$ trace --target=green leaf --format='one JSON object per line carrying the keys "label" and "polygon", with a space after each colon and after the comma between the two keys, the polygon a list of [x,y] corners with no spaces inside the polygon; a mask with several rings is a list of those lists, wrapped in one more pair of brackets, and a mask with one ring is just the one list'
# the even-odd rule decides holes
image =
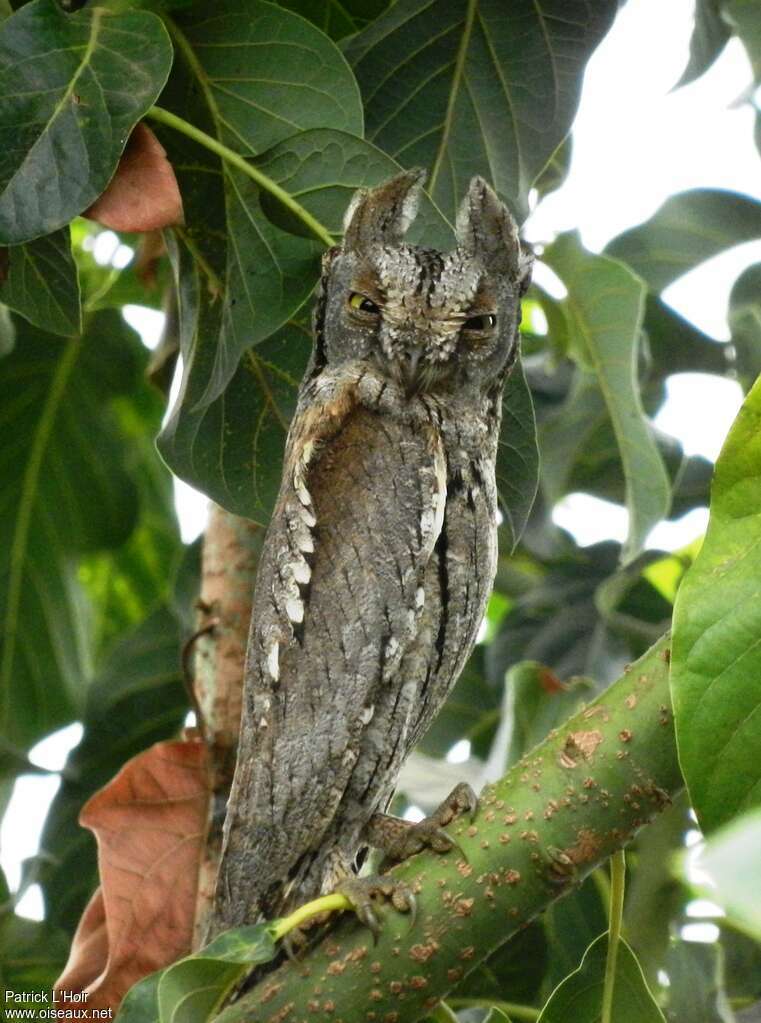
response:
{"label": "green leaf", "polygon": [[756,83],[761,79],[761,12],[755,0],[722,0],[722,10],[726,20],[743,43],[748,53]]}
{"label": "green leaf", "polygon": [[758,854],[759,844],[761,840],[761,811],[756,810],[730,822],[709,838],[700,857],[700,864],[711,876],[710,898],[724,908],[731,922],[757,941],[761,941],[761,865]]}
{"label": "green leaf", "polygon": [[467,739],[472,743],[474,755],[486,758],[499,721],[500,693],[498,689],[489,685],[484,675],[483,649],[478,647],[474,651],[445,703],[416,747],[422,753],[441,758],[461,739]]}
{"label": "green leaf", "polygon": [[114,14],[92,4],[70,16],[49,0],[34,0],[0,24],[0,150],[0,243],[11,244],[51,234],[89,206],[103,191],[114,172],[132,128],[157,98],[171,67],[172,49],[163,25],[154,14],[134,11]]}
{"label": "green leaf", "polygon": [[509,536],[510,552],[517,546],[527,522],[537,492],[539,480],[539,456],[533,404],[522,365],[519,359],[506,382],[502,405],[502,419],[496,463],[496,477],[501,506],[504,517],[504,535]]}
{"label": "green leaf", "polygon": [[[538,1023],[598,1023],[600,1017],[608,939],[604,933],[589,946],[579,968],[562,982],[555,990],[540,1014]],[[611,1023],[666,1023],[647,986],[636,958],[623,938],[618,947]]]}
{"label": "green leaf", "polygon": [[149,975],[134,985],[126,994],[119,1008],[116,1018],[117,1023],[159,1023],[158,988],[163,971],[158,971]]}
{"label": "green leaf", "polygon": [[757,681],[761,672],[761,606],[756,596],[761,566],[761,378],[751,390],[732,427],[716,465],[708,530],[700,552],[681,584],[675,603],[671,679],[680,762],[692,801],[704,831],[709,832],[744,811],[761,803],[761,765],[757,753],[761,740],[761,695]]}
{"label": "green leaf", "polygon": [[701,76],[711,66],[721,53],[731,35],[730,29],[722,14],[722,0],[696,0],[693,31],[690,41],[690,51],[688,63],[678,82],[676,87],[685,86]]}
{"label": "green leaf", "polygon": [[93,834],[78,826],[78,814],[86,799],[110,780],[132,756],[175,733],[189,707],[180,671],[181,630],[176,618],[165,608],[161,608],[117,644],[91,684],[83,717],[84,733],[80,743],[68,758],[61,786],[52,803],[41,838],[40,880],[50,921],[72,932],[98,880]]}
{"label": "green leaf", "polygon": [[446,214],[453,215],[473,174],[480,174],[492,181],[501,196],[523,220],[528,210],[528,192],[567,134],[576,111],[586,62],[612,22],[617,5],[609,0],[591,4],[582,0],[565,0],[561,12],[547,0],[400,0],[348,43],[346,51],[356,73],[365,101],[368,137],[404,166],[423,165],[430,169],[430,193]]}
{"label": "green leaf", "polygon": [[582,366],[594,373],[615,432],[626,482],[626,502],[630,517],[629,534],[621,555],[625,562],[633,559],[642,548],[648,533],[668,512],[670,497],[668,476],[643,410],[637,384],[637,349],[643,309],[644,285],[627,268],[606,257],[585,253],[574,234],[561,235],[545,252],[543,258],[562,278],[568,290],[565,306],[572,346]]}
{"label": "green leaf", "polygon": [[0,300],[38,327],[51,333],[69,336],[80,333],[81,327],[80,292],[76,265],[72,256],[69,228],[64,229],[25,244],[13,246],[8,249],[9,262],[7,279],[0,285]]}
{"label": "green leaf", "polygon": [[280,5],[305,17],[333,39],[338,40],[352,34],[376,18],[388,5],[388,0],[280,0]]}
{"label": "green leaf", "polygon": [[669,1014],[674,1018],[692,1023],[735,1023],[735,1017],[730,1007],[723,981],[723,955],[720,943],[709,944],[681,941],[677,941],[670,947],[663,967],[669,976],[668,1003]]}
{"label": "green leaf", "polygon": [[212,1018],[233,986],[255,965],[268,962],[274,958],[276,949],[271,922],[234,929],[221,935],[197,954],[187,957],[163,971],[158,984],[159,1023],[204,1023]]}
{"label": "green leaf", "polygon": [[705,372],[725,376],[730,365],[728,345],[715,340],[701,331],[651,292],[646,298],[643,328],[647,338],[647,354],[649,358],[649,378],[660,380],[669,375],[682,372]]}
{"label": "green leaf", "polygon": [[136,387],[144,355],[141,344],[116,312],[102,312],[90,319],[85,335],[64,341],[17,320],[18,347],[0,362],[0,397],[6,441],[2,457],[4,483],[0,521],[0,614],[2,641],[0,670],[0,731],[16,744],[26,745],[72,719],[80,708],[89,669],[87,633],[81,590],[75,579],[75,558],[86,552],[121,545],[132,530],[137,516],[137,493],[124,467],[125,451],[107,404]]}
{"label": "green leaf", "polygon": [[[342,53],[323,33],[299,16],[262,0],[223,0],[211,7],[180,13],[170,27],[180,56],[161,103],[245,157],[259,156],[293,134],[315,128],[330,128],[356,135],[362,134],[362,109],[357,85]],[[311,293],[318,271],[318,256],[325,244],[276,229],[262,208],[262,194],[251,179],[176,131],[161,129],[160,136],[178,173],[188,229],[184,232],[221,302],[220,320],[211,339],[218,338],[204,388],[195,400],[206,405],[218,398],[231,378],[244,350],[269,336],[295,314]],[[328,180],[323,172],[312,186]]]}
{"label": "green leaf", "polygon": [[622,233],[606,246],[605,253],[627,264],[656,292],[660,292],[673,281],[702,262],[735,245],[761,237],[761,203],[745,195],[728,191],[707,188],[687,191],[670,197],[647,221]]}

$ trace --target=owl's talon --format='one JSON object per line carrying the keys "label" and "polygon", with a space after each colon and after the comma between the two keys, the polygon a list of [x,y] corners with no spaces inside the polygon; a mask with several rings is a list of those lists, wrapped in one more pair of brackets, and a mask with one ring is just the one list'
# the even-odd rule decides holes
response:
{"label": "owl's talon", "polygon": [[354,877],[346,879],[337,886],[335,891],[345,896],[350,903],[357,917],[372,933],[376,944],[382,930],[382,922],[376,912],[376,906],[381,899],[388,899],[396,910],[400,912],[410,913],[410,926],[413,926],[417,917],[417,902],[413,892],[406,883],[381,875],[371,875],[363,877]]}
{"label": "owl's talon", "polygon": [[461,782],[431,815],[418,822],[409,822],[384,814],[376,814],[368,824],[365,836],[370,845],[382,851],[389,862],[399,862],[427,848],[442,855],[456,848],[467,862],[467,857],[457,838],[443,829],[463,813],[468,813],[469,820],[473,820],[478,807],[478,799],[470,785]]}

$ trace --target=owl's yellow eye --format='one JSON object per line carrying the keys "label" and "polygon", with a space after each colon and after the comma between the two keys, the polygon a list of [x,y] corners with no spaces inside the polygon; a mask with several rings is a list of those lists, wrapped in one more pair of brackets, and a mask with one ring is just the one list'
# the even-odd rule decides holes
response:
{"label": "owl's yellow eye", "polygon": [[492,330],[496,327],[497,321],[496,314],[483,314],[471,317],[464,322],[463,329],[467,331],[484,332]]}
{"label": "owl's yellow eye", "polygon": [[371,315],[379,315],[380,311],[378,306],[368,298],[360,293],[354,292],[350,294],[348,301],[350,308]]}

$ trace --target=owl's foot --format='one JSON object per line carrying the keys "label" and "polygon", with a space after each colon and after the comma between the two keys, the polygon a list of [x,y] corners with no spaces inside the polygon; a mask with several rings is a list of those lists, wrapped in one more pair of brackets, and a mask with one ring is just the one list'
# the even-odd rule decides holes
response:
{"label": "owl's foot", "polygon": [[443,829],[461,814],[467,813],[472,821],[478,806],[478,799],[470,785],[461,782],[431,815],[418,822],[411,822],[381,813],[375,814],[369,822],[365,831],[365,837],[368,843],[385,854],[382,869],[386,861],[399,862],[427,848],[439,853],[446,853],[460,846],[456,839]]}
{"label": "owl's foot", "polygon": [[344,895],[351,904],[357,917],[373,934],[376,941],[382,929],[381,921],[375,909],[381,900],[389,900],[397,911],[410,913],[410,927],[415,921],[417,904],[413,891],[406,883],[381,875],[369,875],[361,877],[354,876],[346,878],[336,886],[335,892]]}

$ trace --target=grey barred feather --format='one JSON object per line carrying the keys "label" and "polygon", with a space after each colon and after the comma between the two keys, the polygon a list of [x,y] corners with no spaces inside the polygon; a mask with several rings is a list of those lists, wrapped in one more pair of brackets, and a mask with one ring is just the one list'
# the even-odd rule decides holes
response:
{"label": "grey barred feather", "polygon": [[474,178],[458,218],[458,247],[448,254],[411,246],[402,240],[418,203],[423,174],[414,170],[355,197],[347,216],[344,245],[326,254],[315,319],[315,350],[301,388],[287,443],[281,489],[263,549],[254,598],[238,761],[228,815],[213,930],[271,917],[328,889],[352,868],[372,815],[386,808],[404,760],[450,692],[474,644],[495,574],[497,508],[495,464],[503,383],[516,354],[520,301],[532,267],[509,212],[483,180]]}

